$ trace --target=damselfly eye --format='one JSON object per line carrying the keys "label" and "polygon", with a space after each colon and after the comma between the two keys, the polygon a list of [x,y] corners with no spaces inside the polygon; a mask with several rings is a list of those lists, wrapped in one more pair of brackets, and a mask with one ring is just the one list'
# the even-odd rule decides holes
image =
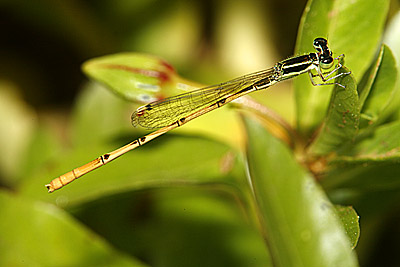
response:
{"label": "damselfly eye", "polygon": [[321,55],[320,58],[319,62],[321,67],[321,68],[326,69],[328,69],[333,66],[334,60],[332,56],[327,56]]}
{"label": "damselfly eye", "polygon": [[327,45],[327,40],[323,38],[316,38],[313,43],[314,48],[318,50],[318,51],[322,49],[322,47],[326,47]]}

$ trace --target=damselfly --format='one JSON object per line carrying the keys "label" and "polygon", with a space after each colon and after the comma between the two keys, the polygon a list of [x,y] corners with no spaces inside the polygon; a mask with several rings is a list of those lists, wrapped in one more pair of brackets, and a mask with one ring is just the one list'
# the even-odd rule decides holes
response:
{"label": "damselfly", "polygon": [[[344,88],[344,86],[338,83],[332,82],[337,77],[348,74],[350,72],[337,72],[342,66],[340,62],[342,56],[334,59],[325,38],[316,38],[313,43],[316,52],[290,58],[279,62],[272,68],[253,73],[219,84],[202,88],[175,96],[153,102],[138,108],[131,116],[133,126],[139,125],[146,128],[161,128],[128,144],[109,153],[104,154],[92,161],[67,173],[56,178],[46,185],[48,192],[53,192],[85,174],[99,167],[104,165],[126,153],[156,138],[161,135],[190,121],[200,116],[224,105],[242,96],[254,91],[265,89],[281,81],[293,78],[304,73],[308,73],[311,82],[314,86],[323,85],[335,84]],[[317,84],[314,80],[315,77],[319,77],[322,82]],[[337,60],[337,65],[333,68],[335,59]],[[322,72],[332,69],[334,69],[327,73]]]}

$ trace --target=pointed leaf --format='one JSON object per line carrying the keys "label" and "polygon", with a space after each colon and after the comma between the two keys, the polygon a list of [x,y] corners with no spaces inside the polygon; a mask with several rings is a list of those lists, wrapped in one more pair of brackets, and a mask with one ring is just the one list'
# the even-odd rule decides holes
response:
{"label": "pointed leaf", "polygon": [[359,240],[360,232],[359,217],[353,207],[349,206],[342,206],[336,205],[335,207],[338,215],[343,226],[349,239],[353,249],[356,247]]}
{"label": "pointed leaf", "polygon": [[358,84],[359,99],[359,103],[358,103],[360,110],[362,109],[367,98],[370,92],[377,75],[381,64],[382,63],[384,50],[382,46],[381,49],[375,61],[365,73],[361,80]]}
{"label": "pointed leaf", "polygon": [[364,127],[368,125],[375,124],[378,120],[382,121],[390,114],[391,110],[387,110],[388,107],[396,93],[395,86],[397,78],[397,73],[396,62],[390,49],[384,45],[381,50],[377,63],[379,66],[371,79],[373,80],[371,88],[364,88],[362,92],[362,99],[366,99],[364,103],[360,103],[361,113],[361,118],[365,118],[366,121],[362,120]]}
{"label": "pointed leaf", "polygon": [[256,122],[246,118],[245,123],[248,136],[248,146],[247,153],[250,176],[256,200],[259,207],[261,222],[272,257],[276,266],[357,266],[357,261],[350,244],[336,215],[336,211],[314,179],[299,165],[287,147],[268,133]]}
{"label": "pointed leaf", "polygon": [[397,82],[395,86],[396,88],[396,92],[393,100],[388,108],[390,110],[393,108],[397,113],[397,117],[399,117],[399,111],[398,107],[400,104],[400,11],[398,11],[396,15],[392,17],[392,19],[389,24],[386,31],[384,38],[384,42],[389,46],[392,52],[397,64]]}
{"label": "pointed leaf", "polygon": [[120,53],[92,59],[84,63],[83,68],[84,72],[90,77],[105,84],[115,93],[128,100],[140,103],[145,103],[161,99],[175,94],[184,92],[184,90],[191,89],[191,85],[185,85],[185,81],[178,76],[172,66],[165,61],[157,57],[138,53]]}
{"label": "pointed leaf", "polygon": [[[358,128],[360,112],[358,106],[358,94],[356,89],[355,80],[351,74],[342,76],[337,81],[347,87],[345,88],[335,85],[326,117],[321,129],[315,140],[309,148],[309,152],[316,155],[325,155],[338,149],[348,142],[353,140],[357,132]],[[348,70],[344,68],[341,71],[347,72]]]}

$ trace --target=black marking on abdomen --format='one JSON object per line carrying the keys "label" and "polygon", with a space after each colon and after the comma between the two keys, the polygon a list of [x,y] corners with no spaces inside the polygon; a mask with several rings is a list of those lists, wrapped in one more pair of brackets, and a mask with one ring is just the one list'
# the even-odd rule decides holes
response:
{"label": "black marking on abdomen", "polygon": [[137,142],[138,146],[141,146],[141,144],[138,138],[137,140],[133,141],[133,144],[136,144]]}
{"label": "black marking on abdomen", "polygon": [[265,78],[255,83],[254,84],[253,86],[257,89],[259,88],[257,87],[262,87],[267,85],[271,83],[271,79],[269,78]]}
{"label": "black marking on abdomen", "polygon": [[248,91],[253,88],[254,85],[251,86],[247,87],[246,87],[239,91],[234,94],[235,95],[241,94]]}
{"label": "black marking on abdomen", "polygon": [[297,65],[305,63],[308,63],[310,60],[310,56],[312,55],[304,55],[300,56],[287,59],[281,62],[282,65],[285,66]]}
{"label": "black marking on abdomen", "polygon": [[226,102],[226,98],[222,99],[217,102],[217,106],[219,107],[223,106]]}
{"label": "black marking on abdomen", "polygon": [[300,73],[306,70],[310,65],[309,63],[307,63],[300,65],[288,66],[284,66],[282,70],[283,70],[283,75],[288,74],[296,73]]}

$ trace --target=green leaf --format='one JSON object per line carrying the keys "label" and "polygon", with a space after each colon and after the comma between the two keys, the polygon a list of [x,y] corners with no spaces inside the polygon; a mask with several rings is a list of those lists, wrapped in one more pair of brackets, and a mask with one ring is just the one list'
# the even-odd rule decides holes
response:
{"label": "green leaf", "polygon": [[120,53],[92,59],[84,63],[83,67],[83,71],[90,77],[105,84],[115,93],[130,101],[141,103],[146,103],[164,98],[192,88],[190,85],[184,84],[186,82],[177,75],[173,67],[165,61],[157,57],[138,53]]}
{"label": "green leaf", "polygon": [[375,161],[380,162],[384,161],[388,161],[397,162],[400,158],[400,120],[392,123],[383,125],[379,127],[375,130],[373,134],[355,144],[351,149],[347,155],[342,156],[335,159],[336,162],[351,162],[355,163],[357,162],[361,163]]}
{"label": "green leaf", "polygon": [[336,157],[330,162],[331,166],[330,170],[322,181],[325,188],[335,188],[339,187],[352,188],[363,191],[390,190],[394,190],[400,187],[400,168],[398,163],[400,158],[400,121],[396,121],[391,123],[382,125],[376,128],[376,130],[368,136],[358,142],[347,150],[346,154]]}
{"label": "green leaf", "polygon": [[336,205],[335,207],[338,215],[349,239],[353,249],[356,247],[359,240],[360,233],[359,218],[358,214],[356,212],[353,207]]}
{"label": "green leaf", "polygon": [[396,92],[394,99],[391,103],[389,108],[391,111],[392,107],[397,113],[398,118],[400,113],[398,107],[400,104],[400,92],[399,94],[400,88],[400,46],[400,11],[398,11],[396,15],[393,17],[388,26],[384,37],[384,41],[390,48],[396,60],[397,64],[397,75]]}
{"label": "green leaf", "polygon": [[[299,29],[296,52],[300,54],[311,52],[313,39],[317,37],[324,37],[328,38],[332,52],[337,55],[344,53],[346,55],[345,60],[345,64],[353,73],[357,81],[361,78],[373,59],[381,39],[382,30],[384,25],[389,4],[389,1],[383,0],[357,0],[353,1],[343,0],[336,1],[332,0],[310,0],[305,8]],[[300,132],[307,134],[318,126],[323,118],[329,102],[330,90],[312,86],[307,76],[303,75],[298,78],[294,81],[296,103],[297,103],[297,122]]]}
{"label": "green leaf", "polygon": [[[228,187],[193,186],[177,187],[170,186],[116,196],[82,205],[74,215],[90,227],[94,229],[116,247],[123,247],[124,251],[144,260],[151,266],[213,266],[247,267],[272,266],[268,251],[258,230],[253,223],[249,223],[249,219],[240,202],[240,194]],[[103,218],[107,213],[107,221]]]}
{"label": "green leaf", "polygon": [[374,82],[378,73],[380,67],[383,59],[384,48],[383,49],[383,45],[375,61],[370,67],[367,72],[365,72],[364,76],[358,84],[359,99],[359,103],[358,103],[360,110],[362,109],[367,98],[368,97],[371,90]]}
{"label": "green leaf", "polygon": [[359,123],[361,123],[360,127],[365,127],[377,123],[378,119],[382,122],[390,113],[392,111],[387,109],[396,93],[396,86],[395,88],[398,72],[397,74],[396,62],[391,51],[387,46],[383,45],[375,65],[373,72],[369,74],[370,80],[368,82],[369,86],[364,87],[361,92],[360,101],[359,106],[361,110],[361,118],[365,118]]}
{"label": "green leaf", "polygon": [[[371,210],[378,211],[383,208],[383,204],[384,200],[387,196],[392,205],[397,205],[400,186],[400,165],[396,162],[376,162],[370,161],[368,162],[336,162],[333,167],[329,172],[325,173],[324,177],[321,181],[322,186],[329,192],[330,197],[341,203],[351,203],[356,207],[363,205],[368,212]],[[369,199],[369,196],[375,196],[375,199]]]}
{"label": "green leaf", "polygon": [[0,263],[1,266],[121,266],[145,266],[136,260],[115,250],[101,238],[78,223],[64,212],[51,205],[29,199],[24,199],[0,190],[0,237],[1,235],[0,244],[1,252]]}
{"label": "green leaf", "polygon": [[[361,178],[357,182],[362,186],[359,188],[353,184],[349,187],[347,187],[348,184],[342,184],[337,187],[328,189],[329,198],[335,200],[335,203],[347,203],[351,202],[353,207],[357,207],[357,213],[361,215],[360,226],[362,230],[361,235],[362,237],[358,245],[360,249],[357,253],[364,249],[363,246],[368,246],[367,243],[371,242],[375,243],[375,240],[365,241],[372,235],[380,236],[382,234],[378,232],[370,232],[378,229],[368,229],[367,225],[373,221],[377,222],[378,221],[386,225],[385,218],[390,222],[392,218],[389,216],[398,206],[399,186],[391,188],[387,187],[379,187],[376,182],[372,186],[360,184]],[[368,176],[368,171],[363,174],[364,178]],[[369,178],[367,182],[372,182]],[[358,254],[358,256],[363,257],[362,255]],[[398,171],[396,169],[397,174],[398,176]]]}
{"label": "green leaf", "polygon": [[249,172],[257,204],[258,204],[262,227],[274,262],[278,266],[357,266],[357,259],[351,250],[351,246],[336,215],[334,208],[316,182],[295,160],[290,150],[266,131],[255,121],[245,118],[245,123],[248,136],[248,147],[247,152]]}
{"label": "green leaf", "polygon": [[[315,140],[311,145],[309,149],[309,152],[316,155],[325,155],[338,149],[347,143],[353,140],[357,132],[358,128],[360,112],[358,106],[358,95],[354,79],[351,74],[349,75],[344,75],[337,80],[347,88],[343,88],[337,85],[334,88],[326,117],[321,129],[318,134]],[[339,71],[345,72],[349,71],[345,67]]]}

